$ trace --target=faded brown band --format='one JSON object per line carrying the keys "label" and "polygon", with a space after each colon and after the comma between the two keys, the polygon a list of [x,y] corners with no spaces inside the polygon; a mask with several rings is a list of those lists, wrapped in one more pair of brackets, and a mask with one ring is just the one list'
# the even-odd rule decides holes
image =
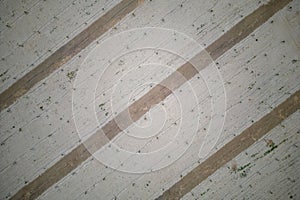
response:
{"label": "faded brown band", "polygon": [[44,79],[57,69],[61,67],[81,51],[98,38],[106,32],[116,24],[129,13],[139,6],[143,1],[141,0],[123,0],[109,11],[94,22],[87,28],[67,43],[60,48],[35,68],[17,81],[6,90],[0,94],[0,111],[1,111],[13,104],[17,99],[26,93],[40,81]]}
{"label": "faded brown band", "polygon": [[24,200],[35,199],[54,184],[60,180],[78,166],[85,160],[88,159],[91,155],[83,144],[81,144],[59,161],[51,167],[46,170],[46,171],[33,181],[24,187],[15,194],[11,199],[20,200]]}
{"label": "faded brown band", "polygon": [[228,50],[245,38],[257,28],[263,24],[277,12],[280,10],[290,2],[293,0],[270,0],[267,4],[263,5],[249,15],[248,15],[216,41],[206,48],[207,52],[211,55],[212,59],[216,60],[218,58],[222,55]]}
{"label": "faded brown band", "polygon": [[[100,148],[105,144],[107,139],[112,139],[122,131],[116,122],[125,121],[123,128],[129,126],[132,122],[137,120],[147,112],[154,105],[160,102],[172,93],[172,91],[184,84],[188,80],[198,73],[200,69],[196,69],[188,62],[180,67],[173,73],[159,84],[154,87],[146,94],[110,121],[99,131],[94,134],[86,141],[77,147],[54,165],[48,169],[37,178],[17,192],[11,199],[34,199],[40,195],[50,187],[79,166],[84,161],[91,156],[91,154]],[[271,0],[268,4],[262,6],[241,21],[213,43],[205,49],[209,53],[214,60],[221,56],[229,49],[248,36],[253,31],[270,18],[274,14],[292,0]],[[176,199],[174,195],[174,191],[171,187],[170,191],[165,192],[162,198],[169,196]],[[192,59],[194,61],[200,60],[204,52],[201,52]],[[181,80],[178,81],[178,71],[185,79],[185,81]],[[194,187],[193,183],[185,192],[193,187]],[[208,158],[209,162],[213,162],[214,159]],[[129,121],[127,113],[130,114],[131,119]],[[103,138],[103,133],[105,134],[107,138]],[[94,32],[93,29],[87,32]],[[89,152],[87,149],[86,144],[88,146]]]}
{"label": "faded brown band", "polygon": [[158,200],[169,199],[175,200],[179,199],[189,192],[221,167],[234,158],[249,147],[288,117],[299,109],[300,109],[300,90],[299,90],[282,103],[269,113],[253,124],[248,128],[241,133],[211,156],[202,163],[195,168],[169,189],[164,192],[163,195],[158,198]]}

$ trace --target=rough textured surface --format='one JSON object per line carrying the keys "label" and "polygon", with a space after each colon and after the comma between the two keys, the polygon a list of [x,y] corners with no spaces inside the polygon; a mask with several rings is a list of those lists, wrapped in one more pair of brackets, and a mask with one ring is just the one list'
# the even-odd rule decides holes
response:
{"label": "rough textured surface", "polygon": [[[126,159],[119,153],[110,151],[110,146],[103,143],[99,155],[115,158],[120,163],[107,163],[119,165],[119,170],[110,167],[90,156],[82,144],[83,138],[76,131],[85,132],[87,136],[104,126],[118,114],[152,89],[185,62],[182,58],[156,49],[145,51],[124,57],[111,63],[112,71],[108,71],[97,90],[95,102],[88,98],[86,114],[74,113],[72,96],[85,59],[93,49],[115,34],[135,27],[155,26],[174,29],[191,37],[204,47],[212,44],[246,16],[268,1],[245,1],[232,0],[218,1],[147,1],[101,37],[87,47],[80,53],[33,87],[13,105],[1,111],[1,132],[0,136],[1,146],[0,178],[1,180],[0,199],[9,198],[26,185],[34,180],[71,152],[83,152],[81,161],[66,167],[59,177],[55,176],[55,168],[52,167],[53,183],[42,187],[49,188],[38,199],[155,199],[196,167],[207,158],[198,158],[199,149],[208,130],[210,119],[217,116],[211,116],[211,102],[213,98],[209,92],[203,77],[207,77],[211,81],[217,67],[223,79],[226,92],[226,119],[223,130],[216,144],[213,139],[206,144],[216,147],[208,154],[212,155],[219,149],[272,110],[299,89],[299,1],[293,1],[248,36],[244,35],[234,47],[228,46],[225,54],[216,53],[218,59],[203,70],[201,74],[192,78],[154,107],[141,110],[142,117],[115,137],[113,143],[128,151],[144,154],[157,149],[169,142],[179,130],[187,135],[198,130],[192,142],[185,137],[178,137],[175,141],[182,146],[143,163],[138,163],[130,158]],[[2,1],[6,11],[1,13],[1,34],[1,56],[5,58],[1,63],[1,90],[3,91],[44,60],[56,50],[105,13],[120,1],[52,1],[28,1],[23,7],[13,1]],[[176,44],[180,53],[187,55],[191,58],[199,53],[199,49],[180,40],[178,36],[167,38],[158,36],[155,42],[166,48]],[[150,166],[160,166],[176,157],[177,153],[188,147],[185,154],[169,166],[151,173],[135,174],[119,171],[123,167]],[[193,199],[205,192],[202,187],[210,182],[209,178],[193,191],[194,196],[190,193],[183,198]],[[131,35],[129,50],[142,43],[141,35]],[[166,64],[171,68],[156,66],[137,68],[143,62]],[[98,65],[94,67],[95,76],[104,71],[104,62],[99,59]],[[88,114],[94,112],[98,118],[99,122],[89,124]],[[118,53],[120,44],[115,43],[105,51]],[[224,191],[228,190],[220,180],[220,185],[210,187],[210,191],[215,191],[222,187]],[[190,85],[192,85],[199,104],[192,101]],[[222,88],[216,87],[211,90],[217,96],[222,96]],[[90,77],[82,83],[93,80],[87,87],[97,84],[97,78]],[[51,13],[61,12],[60,17],[48,19]],[[239,197],[243,198],[244,190],[236,186],[236,194],[241,193]],[[261,164],[254,165],[259,168],[269,162],[262,159]],[[138,138],[149,134],[150,139],[143,141]],[[249,190],[244,196],[250,198],[254,191]],[[110,96],[113,100],[114,110],[110,110]],[[160,130],[160,134],[151,137],[154,130]],[[282,186],[281,191],[288,193],[288,189]],[[87,95],[83,89],[82,94],[83,100]],[[242,166],[236,158],[237,168]],[[292,187],[296,187],[298,183],[291,182]],[[10,9],[14,10],[15,15],[11,16]],[[28,29],[24,28],[21,24],[28,24]],[[212,177],[218,178],[218,170]],[[287,171],[293,172],[292,168],[286,167]],[[272,139],[276,145],[279,140]],[[27,41],[22,48],[23,40]],[[115,82],[118,87],[114,90]],[[242,179],[246,181],[249,176]],[[50,11],[45,11],[46,6]]]}
{"label": "rough textured surface", "polygon": [[89,45],[120,21],[123,17],[135,9],[139,4],[139,0],[124,0],[119,3],[93,23],[87,28],[71,40],[61,47],[50,56],[44,61],[21,78],[6,90],[0,94],[0,110],[7,108],[17,100],[17,99],[25,94],[36,84],[48,76],[67,62],[73,57],[80,52]]}
{"label": "rough textured surface", "polygon": [[299,156],[299,140],[300,128],[299,124],[300,116],[300,112],[298,111],[289,117],[249,148],[241,153],[230,162],[222,167],[182,198],[186,200],[191,199],[213,199],[217,198],[240,199],[246,198],[251,199],[298,199],[300,194],[299,189],[300,185],[297,179],[299,179],[299,167],[300,163]]}
{"label": "rough textured surface", "polygon": [[[179,199],[189,192],[195,187],[206,179],[218,169],[230,161],[241,152],[246,149],[253,144],[278,125],[284,120],[297,111],[300,107],[300,90],[299,90],[285,101],[275,108],[272,111],[256,122],[232,140],[226,144],[224,146],[194,169],[185,176],[178,182],[165,192],[157,199]],[[272,148],[270,149],[275,148],[274,143]]]}

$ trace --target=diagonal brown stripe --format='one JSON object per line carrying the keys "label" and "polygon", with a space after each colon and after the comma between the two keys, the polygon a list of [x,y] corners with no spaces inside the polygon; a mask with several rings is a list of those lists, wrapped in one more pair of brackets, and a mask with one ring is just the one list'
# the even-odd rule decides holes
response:
{"label": "diagonal brown stripe", "polygon": [[156,198],[160,200],[165,199],[170,199],[174,200],[179,199],[182,197],[224,165],[250,146],[267,133],[272,129],[278,125],[289,116],[295,112],[300,108],[300,90],[299,90],[278,106],[275,109],[245,130],[239,135],[232,140],[202,163],[195,168],[169,189],[163,193],[163,195],[158,198]]}
{"label": "diagonal brown stripe", "polygon": [[242,40],[246,37],[258,27],[264,23],[277,12],[293,0],[270,0],[267,4],[263,5],[258,9],[254,11],[254,12],[247,16],[237,24],[236,23],[235,27],[226,32],[223,36],[209,46],[208,46],[206,50],[211,56],[214,60],[218,58],[223,54],[229,49]]}
{"label": "diagonal brown stripe", "polygon": [[123,0],[118,4],[97,20],[94,22],[86,29],[60,48],[54,53],[44,61],[31,71],[12,85],[6,90],[0,94],[0,111],[8,107],[16,101],[20,97],[26,93],[36,84],[48,76],[67,62],[82,50],[106,32],[122,19],[126,15],[135,9],[139,5],[144,1],[142,0]]}
{"label": "diagonal brown stripe", "polygon": [[47,189],[57,182],[63,177],[73,170],[75,166],[76,167],[82,163],[82,161],[88,159],[91,155],[83,144],[82,144],[75,148],[75,149],[54,165],[48,169],[41,175],[28,185],[24,187],[10,199],[24,200],[35,199],[40,195]]}
{"label": "diagonal brown stripe", "polygon": [[[200,69],[196,69],[188,62],[183,65],[175,72],[165,79],[162,83],[157,85],[141,98],[135,102],[109,122],[99,131],[91,136],[87,141],[80,145],[34,180],[17,192],[11,199],[34,199],[77,167],[89,157],[97,150],[107,143],[107,138],[112,139],[123,130],[119,126],[119,122],[122,122],[122,128],[126,128],[133,122],[139,119],[144,114],[151,109],[151,107],[164,99],[173,92],[172,91],[179,87],[198,73],[198,71],[207,66],[211,61],[200,64]],[[263,5],[240,22],[218,39],[206,49],[214,60],[222,55],[229,49],[246,37],[253,31],[270,18],[274,14],[292,0],[271,0],[267,5]],[[201,52],[192,59],[193,63],[202,59],[206,52]],[[178,71],[183,76],[178,78]],[[104,138],[103,132],[106,136]]]}

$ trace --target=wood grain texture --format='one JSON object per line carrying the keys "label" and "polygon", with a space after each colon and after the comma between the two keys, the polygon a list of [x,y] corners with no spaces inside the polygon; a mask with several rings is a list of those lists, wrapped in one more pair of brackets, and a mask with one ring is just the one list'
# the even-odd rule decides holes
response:
{"label": "wood grain texture", "polygon": [[132,11],[139,5],[143,2],[139,0],[124,0],[118,4],[105,14],[93,23],[86,29],[66,44],[60,48],[48,58],[27,74],[16,82],[6,90],[0,94],[0,111],[8,107],[14,103],[17,99],[26,93],[36,84],[48,76],[54,71],[62,66],[82,50],[102,35],[116,24],[125,16]]}
{"label": "wood grain texture", "polygon": [[[59,0],[47,1],[41,1],[39,0],[35,2],[27,1],[22,3],[18,2],[4,1],[2,5],[6,12],[0,12],[3,16],[2,20],[8,17],[4,15],[13,12],[18,18],[11,19],[6,21],[9,27],[4,25],[4,30],[0,29],[2,38],[0,44],[1,57],[0,64],[1,78],[0,93],[2,93],[18,80],[31,71],[55,52],[61,47],[74,38],[116,5],[122,0],[100,0],[96,2],[91,0],[81,1],[67,0],[63,1]],[[34,91],[42,81],[32,87],[31,91]],[[68,65],[64,65],[61,69],[66,67]]]}
{"label": "wood grain texture", "polygon": [[299,158],[300,152],[299,144],[300,138],[300,126],[298,122],[300,121],[300,109],[273,129],[261,139],[241,153],[231,161],[219,169],[182,198],[182,200],[189,200],[199,196],[202,199],[255,199],[299,199],[299,194],[300,162]]}
{"label": "wood grain texture", "polygon": [[258,27],[264,23],[278,11],[288,4],[291,0],[272,0],[259,8],[239,22],[235,27],[231,29],[227,32],[219,39],[206,48],[207,51],[211,56],[214,60],[218,58],[228,50],[248,36],[252,32]]}
{"label": "wood grain texture", "polygon": [[[211,155],[224,145],[251,125],[252,121],[257,121],[286,99],[293,93],[299,89],[299,82],[296,77],[299,75],[298,62],[292,64],[292,60],[299,51],[290,47],[291,42],[290,38],[279,30],[284,29],[281,17],[289,17],[297,12],[295,8],[292,13],[288,7],[296,8],[292,2],[256,30],[244,40],[236,45],[217,60],[226,86],[227,102],[226,122],[224,126],[224,131],[210,154]],[[120,171],[110,167],[106,168],[105,162],[100,162],[96,159],[90,158],[40,196],[39,199],[63,199],[67,193],[69,198],[74,199],[115,199],[153,199],[163,193],[163,189],[167,189],[195,167],[198,166],[199,156],[198,158],[199,147],[203,139],[199,134],[199,140],[194,140],[192,145],[184,155],[179,160],[168,167],[148,174],[137,175]],[[129,151],[136,152],[141,148],[141,152],[148,152],[156,149],[157,143],[165,138],[170,139],[174,133],[174,129],[169,131],[157,139],[153,137],[153,141],[149,142],[146,147],[142,147],[128,139],[121,140],[122,136],[126,135],[126,131],[134,132],[131,128],[133,125],[120,134],[114,139],[113,143],[123,148],[130,146],[135,147]],[[188,83],[194,85],[198,96],[206,96],[203,92],[204,85],[193,82],[197,79],[197,75]],[[169,105],[168,100],[172,100],[179,91],[186,91],[188,84],[184,84],[164,101],[164,106]],[[109,156],[113,157],[116,161],[123,160],[117,153],[112,152]],[[201,111],[205,111],[204,107],[211,108],[206,103],[200,103]],[[191,127],[195,126],[195,118],[190,117]],[[162,162],[168,159],[168,156],[172,156],[175,154],[167,153]],[[236,191],[241,194],[247,188],[243,187]],[[204,124],[208,124],[209,120],[200,119]],[[191,109],[184,109],[183,112],[191,112]],[[209,69],[213,66],[208,66],[202,73]],[[186,100],[181,102],[185,105],[188,104]],[[250,179],[253,177],[248,176],[242,179]],[[161,106],[157,105],[151,112]],[[99,151],[105,151],[106,146]],[[210,182],[210,177],[204,182]],[[203,127],[198,129],[203,132]],[[157,117],[151,113],[151,117]],[[147,134],[146,131],[140,134]],[[179,145],[180,148],[185,145]],[[149,159],[150,162],[155,159]],[[282,55],[286,55],[285,59]],[[257,83],[253,86],[253,82]],[[149,117],[148,113],[145,117]],[[123,163],[131,163],[127,161]],[[212,176],[216,176],[215,172]],[[204,181],[199,185],[203,185]],[[214,191],[212,187],[210,191]],[[276,140],[273,141],[277,144]]]}
{"label": "wood grain texture", "polygon": [[[36,179],[27,185],[16,194],[12,199],[18,199],[24,197],[31,199],[35,198],[49,187],[76,168],[90,156],[85,146],[82,144],[42,174]],[[172,91],[163,86],[158,85],[127,109],[125,109],[124,113],[119,114],[116,118],[122,121],[128,122],[123,128],[130,125],[130,120],[136,121],[154,105],[158,103],[172,93]],[[251,29],[251,31],[244,31],[243,34],[226,34],[222,36],[214,43],[207,48],[207,50],[211,55],[215,59],[219,57],[230,48],[247,36],[264,22],[271,16],[270,14],[265,16],[260,23],[256,22]],[[94,145],[94,150],[93,152],[100,148],[105,142],[94,139],[101,135],[97,133],[103,133],[110,139],[114,138],[121,130],[114,121],[117,119],[113,119],[103,127],[100,131],[93,135],[85,144]],[[199,72],[188,63],[185,64],[177,70],[188,80]],[[186,82],[184,81],[174,81],[176,76],[173,73],[171,76],[164,80],[162,85],[167,85],[174,90]],[[240,23],[229,30],[229,32],[238,33],[242,32],[241,27],[243,28],[247,26],[241,26]],[[275,5],[279,1],[272,1]],[[255,17],[253,13],[249,16]],[[131,115],[127,115],[128,109],[130,114]],[[238,39],[233,39],[236,37],[241,37]],[[98,145],[95,141],[100,142]],[[266,6],[262,6],[264,10]],[[83,155],[79,155],[81,151]],[[50,183],[42,183],[45,181]],[[251,21],[247,16],[249,22]],[[61,173],[54,173],[58,171]],[[48,179],[49,176],[53,178]],[[222,50],[223,47],[226,50]],[[230,36],[233,38],[228,38]]]}
{"label": "wood grain texture", "polygon": [[279,124],[284,120],[295,112],[300,108],[300,90],[299,90],[282,103],[269,113],[249,127],[219,150],[185,176],[178,182],[171,187],[171,188],[164,192],[162,196],[161,196],[156,199],[179,199],[182,197],[203,181],[221,167],[231,160],[258,140]]}
{"label": "wood grain texture", "polygon": [[83,144],[82,144],[77,147],[71,152],[67,155],[64,158],[48,169],[40,176],[32,182],[24,187],[14,195],[11,199],[35,199],[51,186],[73,170],[75,165],[76,166],[77,166],[81,164],[84,159],[85,161],[88,157],[92,156],[91,155]]}

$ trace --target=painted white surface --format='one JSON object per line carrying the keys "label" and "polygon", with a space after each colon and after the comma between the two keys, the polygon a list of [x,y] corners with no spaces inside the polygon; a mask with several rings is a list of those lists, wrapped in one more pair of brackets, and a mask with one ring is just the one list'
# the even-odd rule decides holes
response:
{"label": "painted white surface", "polygon": [[[31,6],[31,1],[24,5],[24,11],[28,12],[27,14],[23,14],[19,17],[11,22],[4,22],[10,26],[6,26],[1,30],[0,41],[0,53],[1,57],[0,64],[0,74],[6,73],[1,78],[0,92],[2,92],[16,81],[34,68],[53,53],[83,30],[94,21],[97,19],[119,2],[119,0],[89,0],[85,1],[75,0],[58,0],[44,1],[42,0]],[[16,10],[20,9],[20,4],[16,4]],[[31,7],[29,10],[25,10],[26,7]],[[7,8],[4,4],[2,8]],[[9,0],[6,4],[10,4]]]}
{"label": "painted white surface", "polygon": [[[0,179],[5,181],[5,185],[1,185],[1,199],[23,187],[25,181],[31,181],[79,144],[80,140],[75,128],[72,113],[72,89],[74,81],[66,75],[80,68],[81,64],[86,56],[98,44],[91,45],[78,56],[74,58],[61,69],[51,75],[31,90],[15,104],[1,113],[1,142],[5,144],[0,146],[1,150]],[[299,60],[299,44],[297,39],[299,23],[297,19],[297,9],[285,9],[273,17],[274,23],[268,22],[256,31],[254,36],[249,37],[224,55],[217,62],[224,80],[227,94],[227,116],[224,131],[217,145],[218,149],[250,125],[252,120],[256,121],[294,92],[299,89],[299,61],[293,64],[291,60]],[[107,168],[96,160],[91,158],[41,196],[40,199],[93,199],[97,198],[110,199],[116,197],[121,199],[144,198],[155,198],[179,179],[181,174],[185,174],[197,165],[199,148],[207,127],[201,126],[200,132],[193,142],[191,147],[182,158],[169,167],[153,173],[141,175],[124,173]],[[190,1],[180,2],[156,1],[146,2],[135,11],[135,15],[129,15],[114,29],[110,31],[101,38],[100,42],[111,35],[131,28],[149,26],[171,28],[184,33],[195,39],[202,45],[208,45],[237,23],[240,19],[259,7],[258,1],[242,1]],[[177,105],[174,96],[170,96],[164,102],[166,109],[175,113],[168,112],[167,119],[166,130],[158,140],[156,138],[145,143],[138,142],[132,143],[127,142],[129,138],[123,135],[116,138],[116,142],[124,148],[134,151],[148,152],[161,146],[168,141],[176,129],[174,122],[178,119],[178,113],[173,107]],[[210,106],[210,100],[204,82],[196,77],[189,82],[196,87],[196,93],[200,101],[199,105],[200,113],[192,113],[192,107],[183,110],[191,121],[184,130],[193,129],[194,117],[200,115],[200,124],[205,125],[209,122]],[[172,66],[177,67],[183,62],[176,58],[160,53],[157,57],[151,52],[145,53],[145,60],[156,62],[166,62],[171,61]],[[169,74],[168,70],[159,71],[154,68],[141,75],[141,81],[137,82],[136,89],[142,86],[147,78],[152,77],[157,81],[161,80]],[[118,112],[123,109],[134,85],[128,90],[122,90],[115,94],[116,105]],[[75,21],[80,19],[83,24],[87,19],[78,14],[75,7],[70,7],[69,12],[61,13]],[[98,108],[97,113],[100,127],[113,116]],[[188,85],[186,84],[176,91],[184,96],[188,96]],[[64,29],[56,29],[62,31],[53,37],[52,41],[69,34]],[[109,95],[99,97],[96,106],[109,100]],[[54,22],[53,26],[64,27],[67,21],[60,18],[60,22]],[[136,98],[149,91],[150,87],[146,87],[141,93],[137,92]],[[12,74],[21,76],[23,72],[19,67]],[[111,86],[112,82],[107,81],[102,83],[108,90]],[[125,64],[137,64],[138,60],[129,60]],[[170,40],[165,39],[163,45],[174,44]],[[139,43],[139,38],[133,38],[132,45]],[[43,45],[37,40],[33,40],[33,45]],[[211,68],[206,68],[205,74],[212,73]],[[186,98],[181,104],[192,106],[192,104],[184,104],[190,99]],[[148,120],[142,119],[136,123],[141,124]],[[127,129],[134,134],[134,126]],[[28,59],[32,62],[32,58],[29,50]],[[159,116],[162,111],[157,108]],[[110,50],[117,50],[117,46]],[[293,8],[297,6],[294,1]],[[150,119],[150,114],[145,117]],[[287,28],[290,34],[286,34]],[[151,114],[155,113],[155,107]],[[102,4],[98,3],[99,9]]]}
{"label": "painted white surface", "polygon": [[[296,46],[285,44],[290,42],[290,37],[282,33],[282,29],[285,25],[282,20],[282,16],[290,17],[296,13],[285,9],[275,16],[255,32],[255,37],[251,36],[231,50],[222,57],[218,61],[223,78],[226,83],[227,101],[228,111],[224,131],[219,140],[217,146],[218,149],[250,125],[252,121],[256,121],[285,99],[292,93],[299,89],[299,83],[296,81],[299,76],[299,70],[296,64],[291,62],[298,57]],[[153,173],[141,175],[124,173],[112,170],[102,165],[98,164],[96,160],[91,160],[86,162],[76,170],[74,174],[67,177],[62,181],[40,197],[41,199],[60,198],[66,193],[71,194],[70,199],[76,198],[81,199],[93,199],[97,198],[110,199],[125,199],[154,198],[162,193],[162,189],[166,189],[180,179],[180,175],[183,175],[192,169],[197,165],[199,160],[197,155],[202,138],[200,133],[194,141],[192,146],[181,159],[169,167]],[[155,139],[144,148],[141,151],[157,147],[157,143]],[[167,141],[174,131],[174,129],[163,133]],[[193,84],[199,87],[199,98],[205,86],[200,84]],[[200,105],[203,110],[204,114],[207,103],[204,100]],[[205,116],[207,115],[203,115],[202,123],[206,125]],[[126,144],[126,140],[122,143],[121,136],[118,141],[122,144]],[[185,92],[186,85],[179,89]],[[196,78],[190,81],[192,83],[197,81]],[[163,137],[157,141],[164,142]],[[279,65],[280,61],[287,65]],[[167,101],[171,100],[172,96],[165,100]],[[269,32],[276,33],[270,36]],[[287,43],[281,43],[284,39]],[[259,42],[254,43],[256,38]],[[205,130],[201,130],[202,135]],[[82,191],[80,196],[78,191]],[[128,142],[126,147],[130,146]],[[274,23],[270,23],[273,19]],[[267,52],[267,56],[263,55]],[[169,159],[167,155],[165,159]],[[96,178],[93,174],[97,174]]]}
{"label": "painted white surface", "polygon": [[[256,143],[246,150],[238,155],[232,162],[230,162],[218,170],[181,199],[189,200],[192,199],[278,199],[298,199],[300,194],[299,191],[300,184],[298,180],[300,175],[299,143],[300,129],[299,123],[300,117],[300,112],[299,110],[271,131]],[[273,148],[268,146],[266,141],[270,140],[278,147],[271,151],[269,151]],[[237,170],[232,170],[233,165],[237,165]]]}

